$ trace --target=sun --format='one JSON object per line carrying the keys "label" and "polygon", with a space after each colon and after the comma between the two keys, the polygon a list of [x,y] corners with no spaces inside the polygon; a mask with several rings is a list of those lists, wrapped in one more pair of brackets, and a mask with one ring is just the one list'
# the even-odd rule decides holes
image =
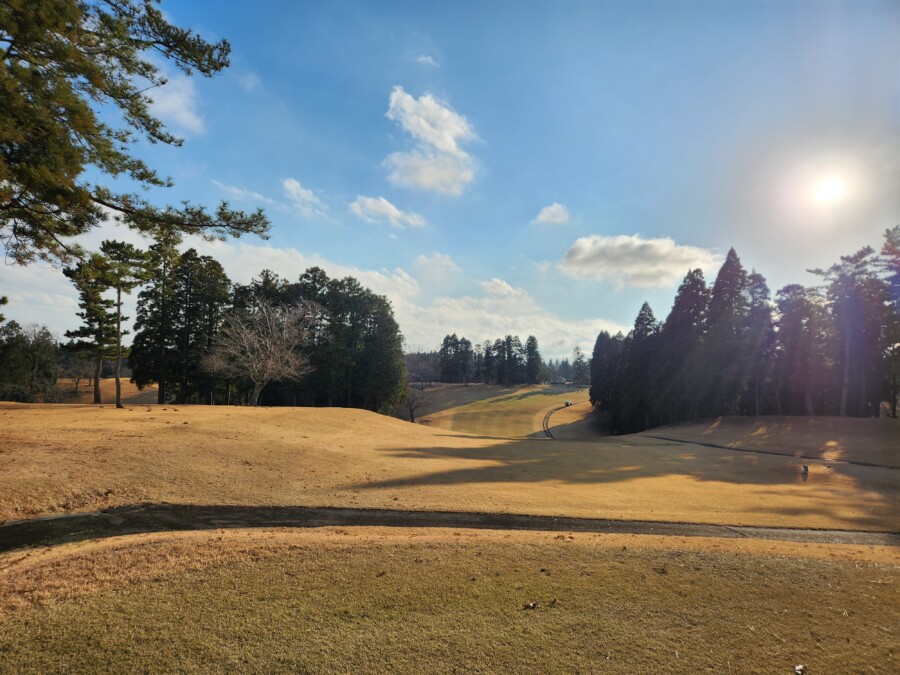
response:
{"label": "sun", "polygon": [[812,198],[815,203],[821,206],[826,207],[835,206],[847,200],[849,190],[847,181],[843,177],[831,175],[819,178],[813,185],[812,190]]}

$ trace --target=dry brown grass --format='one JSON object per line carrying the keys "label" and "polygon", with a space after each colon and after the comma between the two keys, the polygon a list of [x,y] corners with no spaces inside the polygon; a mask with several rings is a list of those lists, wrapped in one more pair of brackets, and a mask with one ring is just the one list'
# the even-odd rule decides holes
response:
{"label": "dry brown grass", "polygon": [[813,457],[825,460],[850,460],[892,466],[900,465],[900,420],[887,418],[872,419],[829,417],[782,417],[770,416],[757,418],[739,417],[726,417],[695,424],[674,425],[650,430],[643,435],[668,437],[688,441],[707,442],[725,446],[779,452],[789,455]]}
{"label": "dry brown grass", "polygon": [[[897,556],[891,549],[752,541],[684,539],[638,536],[354,528],[316,531],[268,530],[143,535],[0,555],[0,670],[12,672],[237,671],[419,671],[476,670],[530,672],[699,672],[787,672],[801,662],[813,672],[893,671],[899,605]],[[540,603],[534,610],[522,609],[530,601]]]}
{"label": "dry brown grass", "polygon": [[[893,672],[899,627],[898,552],[890,547],[806,544],[753,540],[439,529],[352,528],[224,530],[133,535],[0,554],[0,672],[420,671],[611,672],[787,672],[802,662],[813,672]],[[553,440],[536,438],[544,412],[575,396],[569,392],[445,390],[447,410],[434,413],[428,427],[354,410],[132,406],[121,412],[109,406],[0,405],[0,520],[148,501],[209,505],[320,505],[504,512],[719,523],[897,530],[897,479],[891,470],[820,462],[803,483],[796,458],[734,452],[640,437]],[[822,437],[769,419],[765,433],[748,433],[759,449],[827,447],[836,439],[845,458],[891,456],[896,431],[830,426]],[[553,431],[562,438],[593,438],[593,422],[580,402],[553,415]],[[745,444],[748,434],[727,422],[695,431],[698,441]]]}
{"label": "dry brown grass", "polygon": [[584,388],[578,390],[564,386],[531,385],[508,387],[494,385],[474,384],[469,386],[444,384],[425,391],[434,404],[418,419],[423,424],[465,434],[504,438],[517,438],[533,436],[543,436],[541,424],[546,411],[563,405],[566,400],[587,402],[588,390]]}
{"label": "dry brown grass", "polygon": [[[639,437],[603,438],[588,442],[467,436],[356,410],[326,409],[142,406],[117,411],[111,406],[6,405],[0,406],[0,520],[148,501],[198,504],[343,506],[406,509],[486,511],[626,519],[895,531],[897,527],[897,472],[842,464],[814,469],[808,482],[801,481],[800,462],[792,458],[730,452]],[[536,396],[497,404],[529,406]],[[536,416],[528,409],[520,418]]]}

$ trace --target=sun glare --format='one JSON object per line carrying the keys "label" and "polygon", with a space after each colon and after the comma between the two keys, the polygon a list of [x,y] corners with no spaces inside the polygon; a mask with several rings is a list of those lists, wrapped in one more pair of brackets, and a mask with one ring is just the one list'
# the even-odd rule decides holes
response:
{"label": "sun glare", "polygon": [[845,201],[848,195],[848,185],[846,180],[838,176],[827,176],[816,181],[813,187],[812,194],[813,201],[817,204],[823,206],[835,206]]}

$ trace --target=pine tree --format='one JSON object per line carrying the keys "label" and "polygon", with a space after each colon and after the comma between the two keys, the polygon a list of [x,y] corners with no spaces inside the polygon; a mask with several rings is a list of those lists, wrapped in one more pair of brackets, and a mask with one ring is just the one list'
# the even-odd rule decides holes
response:
{"label": "pine tree", "polygon": [[882,329],[885,319],[886,289],[875,273],[874,248],[867,246],[848,256],[841,256],[840,261],[826,270],[816,269],[811,272],[824,278],[827,283],[826,292],[840,337],[841,347],[840,353],[841,381],[839,415],[877,415],[880,401],[883,347]]}
{"label": "pine tree", "polygon": [[62,271],[73,283],[78,291],[80,312],[76,315],[83,320],[79,329],[66,331],[66,336],[77,340],[78,348],[91,353],[94,363],[93,388],[93,403],[101,404],[100,379],[104,359],[108,357],[115,344],[116,328],[116,315],[113,310],[115,302],[103,296],[110,289],[107,261],[102,255],[95,253],[73,267],[66,268]]}
{"label": "pine tree", "polygon": [[154,383],[158,385],[157,399],[160,404],[168,402],[169,386],[175,368],[175,324],[177,316],[177,306],[175,300],[175,273],[179,260],[178,246],[181,240],[179,234],[172,232],[164,232],[149,249],[147,257],[147,272],[150,280],[139,293],[136,311],[135,333],[128,359],[128,365],[132,373],[131,381],[141,388]]}
{"label": "pine tree", "polygon": [[614,338],[606,331],[601,331],[596,339],[590,364],[591,376],[591,384],[589,393],[591,404],[602,411],[608,410],[612,399],[615,376],[621,355],[624,336],[619,332]]}
{"label": "pine tree", "polygon": [[576,386],[583,386],[590,382],[590,367],[583,352],[577,345],[573,351],[573,360],[572,364],[573,382]]}
{"label": "pine tree", "polygon": [[699,414],[701,387],[697,374],[702,359],[700,346],[706,332],[709,294],[701,269],[695,269],[688,272],[678,289],[672,308],[661,330],[657,370],[657,375],[660,386],[658,400],[655,407],[663,420],[670,423],[696,418]]}
{"label": "pine tree", "polygon": [[203,402],[213,401],[212,380],[200,366],[205,356],[210,353],[224,312],[230,300],[230,282],[220,264],[209,256],[199,256],[195,249],[188,249],[180,258],[174,273],[174,305],[176,309],[173,322],[174,342],[174,366],[179,372],[176,400],[181,403],[190,402],[197,394]]}
{"label": "pine tree", "polygon": [[525,368],[527,381],[531,384],[535,384],[539,382],[543,365],[537,338],[533,335],[529,335],[526,340],[525,347]]}
{"label": "pine tree", "polygon": [[749,306],[748,277],[733,247],[718,273],[710,294],[708,317],[708,331],[703,344],[705,389],[708,413],[713,416],[738,414],[746,384],[743,375],[743,366],[747,345],[746,329]]}
{"label": "pine tree", "polygon": [[106,258],[108,284],[116,291],[115,312],[116,321],[115,342],[115,368],[116,408],[121,409],[125,407],[122,402],[121,387],[122,336],[128,333],[122,329],[122,321],[128,318],[122,315],[122,293],[129,293],[146,278],[146,266],[147,258],[145,253],[128,243],[106,240],[101,243],[101,251]]}
{"label": "pine tree", "polygon": [[[261,211],[249,214],[231,210],[223,201],[213,215],[196,205],[160,208],[149,203],[140,193],[172,185],[132,153],[139,139],[175,146],[182,144],[151,111],[153,89],[166,83],[160,62],[168,60],[185,73],[210,77],[228,67],[230,46],[225,40],[210,44],[194,32],[174,26],[152,0],[105,1],[57,0],[0,3],[0,40],[3,44],[3,103],[0,107],[0,233],[10,257],[20,263],[58,258],[67,263],[83,253],[69,238],[85,233],[113,214],[126,225],[147,234],[168,230],[216,236],[267,232],[268,222]],[[124,183],[134,187],[122,192],[116,189]]]}
{"label": "pine tree", "polygon": [[648,303],[644,302],[635,321],[634,327],[625,340],[615,379],[612,412],[612,426],[614,431],[621,433],[628,433],[642,430],[650,427],[655,393],[653,368],[655,361],[658,334],[660,327]]}
{"label": "pine tree", "polygon": [[884,360],[884,395],[888,402],[891,417],[896,418],[898,401],[900,397],[900,225],[885,231],[880,266],[885,276],[887,299],[884,343],[885,347]]}
{"label": "pine tree", "polygon": [[[747,346],[745,358],[745,372],[748,383],[747,387],[748,397],[752,400],[752,414],[756,416],[762,414],[763,407],[764,389],[771,378],[772,366],[771,359],[775,336],[770,292],[765,278],[754,270],[748,277],[748,292],[750,300],[747,321]],[[751,410],[748,405],[745,413]]]}

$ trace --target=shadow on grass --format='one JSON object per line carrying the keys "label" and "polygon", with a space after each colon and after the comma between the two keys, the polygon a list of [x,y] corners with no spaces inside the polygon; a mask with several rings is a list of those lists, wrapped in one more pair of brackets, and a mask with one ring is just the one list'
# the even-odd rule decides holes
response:
{"label": "shadow on grass", "polygon": [[[900,493],[900,472],[886,467],[863,466],[775,454],[748,452],[632,436],[598,438],[592,441],[529,438],[501,440],[483,436],[478,438],[497,441],[487,447],[441,447],[385,449],[381,451],[403,459],[463,460],[455,468],[429,472],[419,463],[415,474],[375,482],[342,486],[348,488],[372,490],[443,486],[516,484],[525,494],[530,486],[550,481],[562,485],[593,485],[602,490],[603,486],[640,479],[685,476],[697,481],[709,481],[735,485],[772,486],[768,493],[779,498],[803,485],[819,489],[807,499],[801,495],[799,503],[805,510],[788,507],[783,514],[779,507],[768,501],[757,504],[748,501],[747,509],[786,515],[808,514],[814,510],[852,528],[868,527],[885,522],[885,514],[893,514],[893,522],[900,526],[897,498]],[[846,493],[830,494],[831,485],[844,479],[856,485],[850,497],[860,502],[857,516],[848,517],[841,501]],[[808,475],[803,472],[804,463],[810,467]]]}
{"label": "shadow on grass", "polygon": [[179,505],[162,503],[125,506],[95,512],[19,521],[0,525],[0,553],[28,547],[56,545],[94,539],[155,532],[211,530],[227,528],[271,528],[276,527],[309,528],[336,526],[419,527],[622,534],[639,534],[728,538],[755,538],[781,541],[900,546],[900,537],[897,533],[736,526],[579,518],[493,513],[390,510],[386,509],[318,508],[294,506],[266,507],[222,505]]}

